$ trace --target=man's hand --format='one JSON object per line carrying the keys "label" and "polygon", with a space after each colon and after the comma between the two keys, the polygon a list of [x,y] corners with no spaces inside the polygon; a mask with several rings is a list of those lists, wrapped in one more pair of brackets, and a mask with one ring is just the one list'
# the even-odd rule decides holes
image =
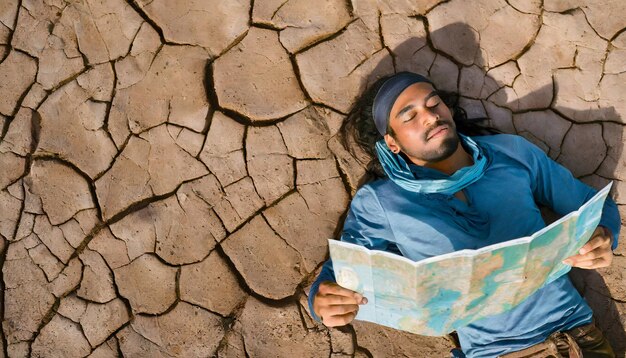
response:
{"label": "man's hand", "polygon": [[579,250],[579,254],[570,257],[563,261],[565,264],[585,269],[593,269],[610,266],[613,256],[611,248],[612,244],[612,234],[610,230],[602,226],[598,226],[591,237],[591,239]]}
{"label": "man's hand", "polygon": [[351,322],[357,314],[359,308],[358,304],[367,304],[367,299],[357,292],[344,288],[333,282],[325,281],[320,284],[319,289],[314,299],[313,306],[314,311],[320,318],[323,324],[329,327],[342,326]]}

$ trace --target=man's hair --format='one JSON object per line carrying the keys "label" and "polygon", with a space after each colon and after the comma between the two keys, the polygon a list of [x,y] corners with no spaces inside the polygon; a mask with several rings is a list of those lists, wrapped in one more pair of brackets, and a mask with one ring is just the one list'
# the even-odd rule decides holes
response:
{"label": "man's hair", "polygon": [[[384,177],[384,172],[376,154],[375,143],[384,138],[378,131],[373,119],[372,108],[376,94],[383,84],[391,75],[380,78],[367,88],[359,98],[355,101],[343,123],[339,132],[342,145],[356,158],[366,166],[367,176],[366,180]],[[451,109],[458,133],[470,136],[494,134],[500,131],[480,123],[488,119],[486,118],[467,119],[467,113],[459,105],[459,97],[457,93],[442,91],[435,89],[446,105]],[[388,123],[386,132],[395,138],[395,134]],[[369,157],[363,162],[363,155],[359,155],[357,151],[363,152]]]}

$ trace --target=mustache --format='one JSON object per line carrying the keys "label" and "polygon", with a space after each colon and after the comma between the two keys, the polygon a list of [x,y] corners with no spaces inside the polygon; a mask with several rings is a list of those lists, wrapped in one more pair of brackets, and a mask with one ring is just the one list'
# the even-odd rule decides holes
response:
{"label": "mustache", "polygon": [[428,139],[433,131],[437,129],[441,126],[443,125],[447,125],[450,129],[451,125],[446,121],[441,119],[437,119],[432,126],[426,130],[424,136],[424,140],[428,140]]}

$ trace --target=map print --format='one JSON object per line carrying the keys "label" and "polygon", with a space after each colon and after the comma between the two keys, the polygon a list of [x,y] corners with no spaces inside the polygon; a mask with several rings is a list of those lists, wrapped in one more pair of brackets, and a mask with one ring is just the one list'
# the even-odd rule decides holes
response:
{"label": "map print", "polygon": [[567,215],[529,237],[520,238],[474,250],[463,250],[414,262],[402,256],[382,251],[370,250],[362,246],[329,239],[329,247],[338,285],[363,293],[369,300],[368,304],[360,306],[356,319],[371,322],[421,335],[440,336],[447,334],[474,321],[510,310],[540,288],[567,273],[571,267],[562,263],[564,259],[575,254],[588,240],[600,221],[603,205],[611,187],[610,183],[576,211]]}

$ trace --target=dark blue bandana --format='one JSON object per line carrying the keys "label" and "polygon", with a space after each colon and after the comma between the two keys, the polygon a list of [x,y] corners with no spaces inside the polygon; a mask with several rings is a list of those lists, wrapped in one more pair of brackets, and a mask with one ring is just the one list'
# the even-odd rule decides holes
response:
{"label": "dark blue bandana", "polygon": [[426,82],[432,84],[430,80],[421,75],[409,72],[399,72],[386,80],[378,91],[375,97],[372,110],[373,117],[376,127],[380,134],[384,136],[387,132],[388,121],[391,110],[398,96],[409,86],[415,83]]}

